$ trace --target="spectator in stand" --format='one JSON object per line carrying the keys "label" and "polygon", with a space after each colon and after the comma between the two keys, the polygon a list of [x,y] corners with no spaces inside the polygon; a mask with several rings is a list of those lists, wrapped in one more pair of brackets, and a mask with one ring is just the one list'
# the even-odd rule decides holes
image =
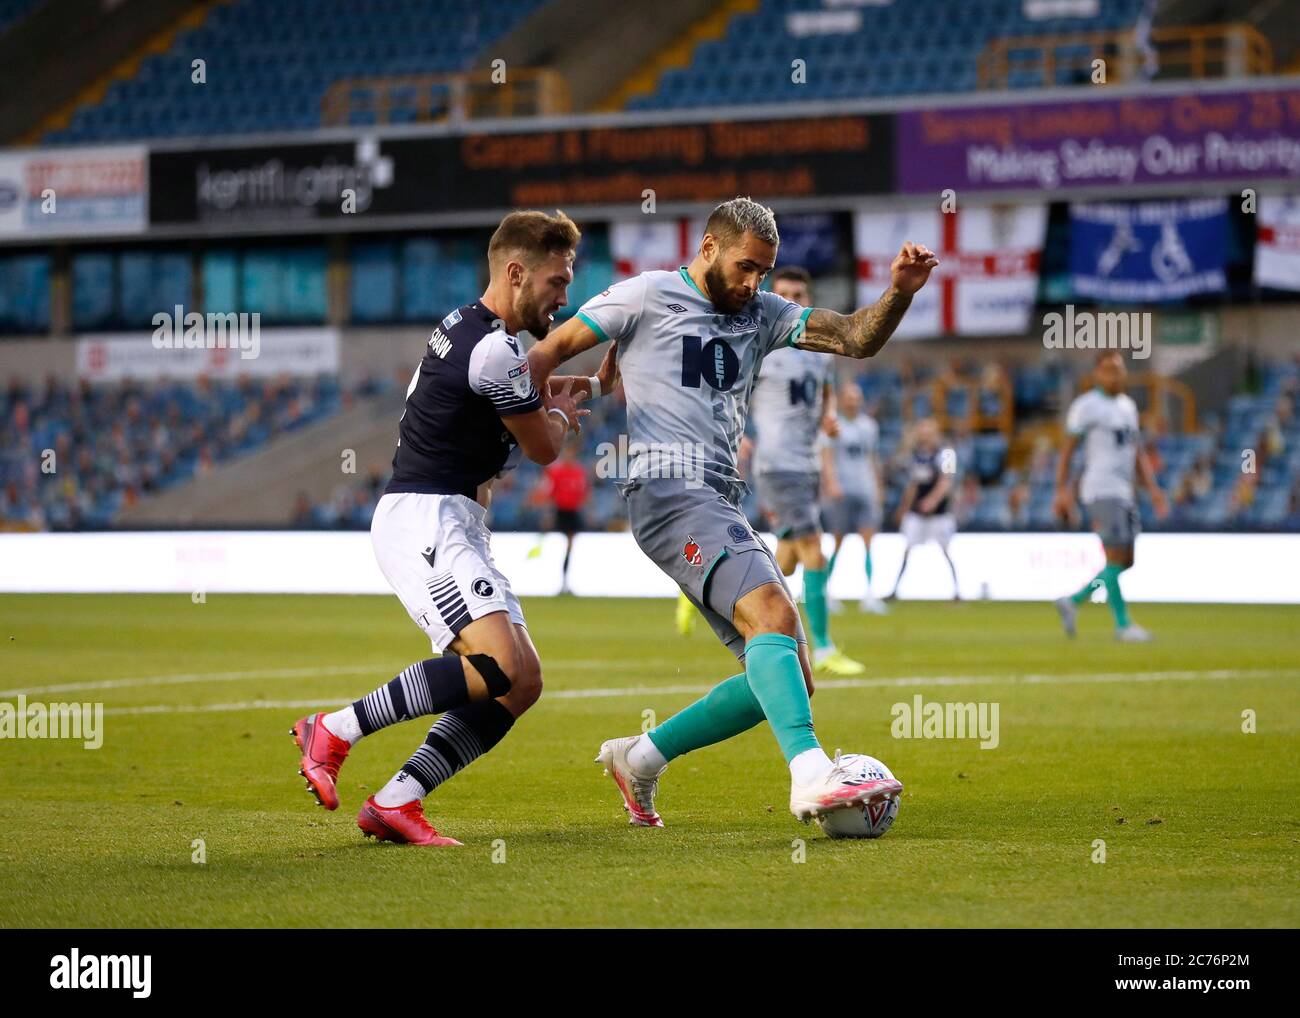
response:
{"label": "spectator in stand", "polygon": [[590,495],[591,485],[587,469],[578,459],[578,440],[572,436],[562,449],[560,459],[545,467],[542,483],[534,493],[534,501],[538,504],[550,504],[553,515],[550,529],[565,534],[566,547],[562,570],[561,593],[569,593],[569,568],[574,536],[584,528],[582,510]]}
{"label": "spectator in stand", "polygon": [[1246,522],[1255,500],[1257,474],[1251,473],[1242,473],[1235,483],[1228,507],[1228,520],[1238,524]]}

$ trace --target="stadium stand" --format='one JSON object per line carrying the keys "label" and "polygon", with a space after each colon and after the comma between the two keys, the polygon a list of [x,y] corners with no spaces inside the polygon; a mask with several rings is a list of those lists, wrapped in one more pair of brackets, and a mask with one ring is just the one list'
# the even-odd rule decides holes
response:
{"label": "stadium stand", "polygon": [[[501,0],[488,6],[459,0],[364,0],[342,3],[332,0],[243,0],[214,6],[201,26],[179,34],[168,52],[146,56],[133,77],[112,83],[101,101],[78,110],[67,127],[47,133],[44,143],[66,144],[214,134],[232,134],[307,129],[322,126],[321,102],[330,85],[343,78],[466,70],[475,63],[481,51],[539,6],[543,0]],[[210,67],[201,89],[191,82],[191,64],[200,58]]]}
{"label": "stadium stand", "polygon": [[[973,91],[978,85],[977,56],[981,47],[997,37],[1122,29],[1134,25],[1142,6],[1141,0],[1116,0],[1102,5],[1097,16],[1029,19],[1020,0],[977,0],[945,6],[941,31],[936,31],[935,9],[927,5],[897,4],[876,8],[826,4],[818,0],[765,0],[757,11],[734,16],[722,38],[699,43],[688,66],[666,70],[651,93],[631,97],[627,110],[663,109]],[[1008,82],[1009,87],[1037,87],[1043,83],[1027,74]],[[791,62],[799,58],[812,70],[799,82],[791,72]],[[1063,69],[1055,85],[1077,84],[1072,73]]]}
{"label": "stadium stand", "polygon": [[374,393],[378,386],[372,379],[346,388],[334,377],[262,380],[132,383],[104,385],[70,384],[51,377],[42,388],[12,381],[0,396],[0,529],[88,530],[111,526],[122,510],[144,498],[208,473],[217,464],[250,453],[278,435],[298,430],[335,414],[347,401]]}

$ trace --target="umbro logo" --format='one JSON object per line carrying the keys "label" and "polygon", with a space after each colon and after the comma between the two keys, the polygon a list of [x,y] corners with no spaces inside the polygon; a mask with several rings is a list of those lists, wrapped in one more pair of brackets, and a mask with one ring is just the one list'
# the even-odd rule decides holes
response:
{"label": "umbro logo", "polygon": [[677,303],[671,303],[667,305],[667,309],[675,313],[682,313],[687,311],[687,308]]}

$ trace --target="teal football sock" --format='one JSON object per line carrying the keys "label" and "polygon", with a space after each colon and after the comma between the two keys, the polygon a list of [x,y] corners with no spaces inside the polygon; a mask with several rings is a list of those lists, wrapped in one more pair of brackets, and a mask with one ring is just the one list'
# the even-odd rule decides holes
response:
{"label": "teal football sock", "polygon": [[814,647],[821,649],[831,645],[829,634],[828,615],[825,590],[827,575],[826,570],[804,569],[804,598]]}
{"label": "teal football sock", "polygon": [[1089,599],[1091,595],[1095,590],[1104,585],[1105,570],[1103,569],[1077,592],[1071,596],[1071,600],[1076,604],[1080,604]]}
{"label": "teal football sock", "polygon": [[1112,564],[1108,564],[1102,573],[1102,578],[1106,588],[1108,603],[1114,616],[1117,627],[1122,629],[1127,627],[1130,623],[1126,604],[1120,590],[1119,577],[1124,567]]}
{"label": "teal football sock", "polygon": [[729,739],[750,729],[764,720],[763,710],[751,691],[745,672],[731,677],[714,687],[708,694],[677,713],[647,733],[651,741],[664,757],[669,761],[688,752]]}
{"label": "teal football sock", "polygon": [[800,753],[821,748],[814,734],[810,704],[798,655],[797,642],[792,638],[781,634],[765,633],[755,637],[746,644],[746,671],[749,687],[773,730],[787,763]]}

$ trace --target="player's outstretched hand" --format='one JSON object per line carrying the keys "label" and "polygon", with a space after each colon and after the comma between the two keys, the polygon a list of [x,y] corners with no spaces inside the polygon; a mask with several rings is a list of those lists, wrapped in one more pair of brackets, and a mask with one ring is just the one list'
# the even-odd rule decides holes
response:
{"label": "player's outstretched hand", "polygon": [[1164,520],[1168,518],[1170,509],[1168,499],[1163,490],[1157,488],[1151,494],[1151,500],[1157,519]]}
{"label": "player's outstretched hand", "polygon": [[840,430],[838,422],[838,416],[835,414],[826,414],[822,416],[821,427],[825,434],[832,438],[838,437]]}
{"label": "player's outstretched hand", "polygon": [[901,293],[910,295],[919,291],[929,278],[931,270],[938,265],[938,259],[927,247],[908,241],[903,244],[899,254],[891,264],[891,276],[892,286]]}
{"label": "player's outstretched hand", "polygon": [[568,419],[570,429],[575,433],[581,433],[581,418],[590,414],[590,409],[579,409],[578,405],[588,397],[586,393],[572,393],[573,377],[566,377],[559,386],[552,385],[550,394],[545,402],[546,409],[554,408],[563,412]]}

